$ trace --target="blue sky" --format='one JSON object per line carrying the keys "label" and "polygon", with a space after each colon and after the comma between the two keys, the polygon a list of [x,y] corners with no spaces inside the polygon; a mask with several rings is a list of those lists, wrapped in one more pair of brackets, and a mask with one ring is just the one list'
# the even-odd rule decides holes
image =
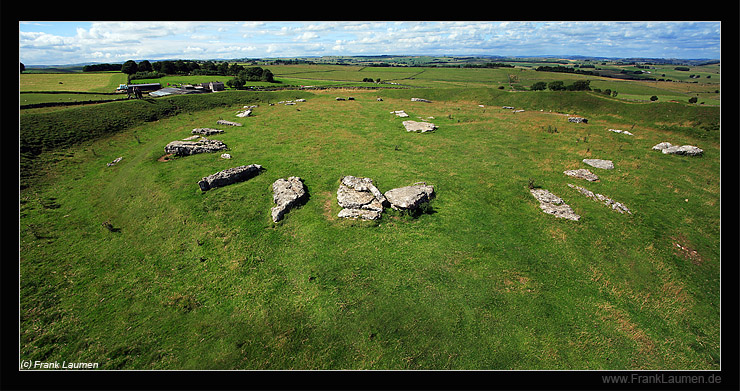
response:
{"label": "blue sky", "polygon": [[489,22],[403,21],[285,21],[255,22],[140,21],[62,22],[19,20],[19,60],[27,65],[60,65],[87,62],[119,62],[130,60],[252,58],[340,55],[490,55],[513,56],[540,55],[575,55],[617,57],[691,58],[720,58],[720,22],[654,21],[625,22],[583,21],[572,22],[538,21]]}

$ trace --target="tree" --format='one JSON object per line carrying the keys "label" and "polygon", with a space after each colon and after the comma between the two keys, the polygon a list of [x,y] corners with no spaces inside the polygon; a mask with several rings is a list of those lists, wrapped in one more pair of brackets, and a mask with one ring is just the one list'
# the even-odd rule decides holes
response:
{"label": "tree", "polygon": [[131,75],[135,74],[137,72],[138,68],[136,62],[132,60],[128,60],[123,64],[120,71],[128,75],[128,81],[129,83],[131,79]]}
{"label": "tree", "polygon": [[137,67],[137,72],[152,72],[153,70],[152,64],[147,60],[144,60],[138,64]]}
{"label": "tree", "polygon": [[696,103],[698,100],[698,98],[697,97],[693,97],[689,99],[688,102],[694,104],[692,103]]}
{"label": "tree", "polygon": [[653,101],[657,101],[658,99],[658,97],[654,95],[650,97],[650,100]]}
{"label": "tree", "polygon": [[544,90],[547,88],[547,84],[544,82],[537,82],[533,84],[530,89],[533,91],[539,91]]}
{"label": "tree", "polygon": [[20,61],[20,65],[19,68],[21,74],[24,70],[25,72],[25,65],[21,62]]}
{"label": "tree", "polygon": [[566,88],[564,85],[563,81],[553,81],[548,84],[548,88],[553,91],[559,91],[566,90]]}

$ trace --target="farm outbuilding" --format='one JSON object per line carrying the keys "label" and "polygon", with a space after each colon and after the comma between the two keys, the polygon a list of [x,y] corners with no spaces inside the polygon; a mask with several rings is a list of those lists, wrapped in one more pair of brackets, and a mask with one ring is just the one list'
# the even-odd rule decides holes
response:
{"label": "farm outbuilding", "polygon": [[211,81],[213,82],[201,83],[201,86],[215,92],[216,91],[223,91],[225,90],[225,86],[223,82],[215,81],[216,82]]}

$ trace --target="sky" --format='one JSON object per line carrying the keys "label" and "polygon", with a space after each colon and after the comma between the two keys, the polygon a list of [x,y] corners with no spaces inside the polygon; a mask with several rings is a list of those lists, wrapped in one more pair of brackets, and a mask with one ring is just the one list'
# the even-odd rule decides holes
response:
{"label": "sky", "polygon": [[690,22],[686,21],[624,22],[602,21],[530,21],[489,22],[483,21],[240,21],[221,22],[211,21],[96,21],[88,22],[19,20],[19,58],[24,65],[62,65],[93,62],[110,63],[134,60],[263,58],[349,55],[489,55],[493,56],[576,55],[600,57],[699,58],[720,59],[720,21]]}

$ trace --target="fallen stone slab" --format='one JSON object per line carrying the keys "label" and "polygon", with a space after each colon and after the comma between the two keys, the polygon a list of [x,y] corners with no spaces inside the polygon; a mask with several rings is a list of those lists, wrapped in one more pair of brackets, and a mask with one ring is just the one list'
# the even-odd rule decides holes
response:
{"label": "fallen stone slab", "polygon": [[399,110],[395,111],[390,111],[397,116],[402,118],[407,117],[409,117],[409,115],[402,110]]}
{"label": "fallen stone slab", "polygon": [[514,113],[525,112],[525,110],[521,109],[517,110],[513,110],[512,112]]}
{"label": "fallen stone slab", "polygon": [[219,134],[224,132],[223,130],[210,128],[196,128],[191,131],[192,134],[197,135],[206,135]]}
{"label": "fallen stone slab", "polygon": [[109,167],[114,165],[122,160],[122,157],[119,157],[115,159],[111,162],[107,163],[108,168]]}
{"label": "fallen stone slab", "polygon": [[235,126],[239,127],[243,125],[240,123],[224,120],[218,120],[217,123],[218,124],[231,126]]}
{"label": "fallen stone slab", "polygon": [[437,126],[432,123],[428,122],[411,121],[409,120],[402,123],[405,128],[407,132],[428,132],[437,129]]}
{"label": "fallen stone slab", "polygon": [[202,136],[197,135],[193,135],[183,139],[184,141],[188,141],[198,139]]}
{"label": "fallen stone slab", "polygon": [[251,109],[248,109],[243,111],[237,112],[236,116],[242,118],[247,117],[251,115],[252,111]]}
{"label": "fallen stone slab", "polygon": [[575,170],[570,170],[564,171],[564,174],[570,176],[583,179],[590,181],[597,181],[599,180],[598,176],[597,176],[586,169],[579,169]]}
{"label": "fallen stone slab", "polygon": [[432,103],[431,101],[426,99],[420,98],[411,98],[411,101],[419,102]]}
{"label": "fallen stone slab", "polygon": [[[340,212],[339,217],[345,217],[371,219],[379,218],[387,201],[384,195],[375,187],[370,178],[357,177],[353,176],[345,176],[341,179],[337,194],[337,202],[344,210]],[[378,214],[363,212],[353,212],[355,211],[370,211],[375,212]]]}
{"label": "fallen stone slab", "polygon": [[286,178],[281,178],[275,181],[272,186],[273,192],[273,200],[276,205],[275,207],[271,208],[271,215],[274,223],[281,220],[286,212],[304,199],[307,194],[305,187],[301,178],[294,176]]}
{"label": "fallen stone slab", "polygon": [[515,107],[511,106],[502,106],[502,109],[511,109],[511,110],[515,109]]}
{"label": "fallen stone slab", "polygon": [[580,217],[573,211],[570,206],[564,203],[562,199],[549,192],[548,190],[536,188],[534,189],[530,189],[530,193],[540,202],[540,207],[543,212],[553,215],[559,218],[563,218],[575,221],[579,221]]}
{"label": "fallen stone slab", "polygon": [[630,210],[626,206],[607,197],[603,195],[594,193],[580,186],[576,186],[568,183],[568,186],[577,190],[582,194],[587,196],[595,200],[602,201],[605,205],[609,206],[614,210],[619,212],[623,214],[625,213],[632,214]]}
{"label": "fallen stone slab", "polygon": [[586,118],[580,117],[569,117],[568,120],[569,122],[578,123],[588,123],[588,121]]}
{"label": "fallen stone slab", "polygon": [[198,183],[199,186],[202,191],[206,191],[214,188],[221,187],[235,183],[244,181],[258,175],[262,169],[262,166],[255,164],[251,164],[227,169],[210,175],[201,179]]}
{"label": "fallen stone slab", "polygon": [[434,187],[423,182],[417,182],[410,186],[392,189],[383,194],[393,210],[412,210],[417,208],[421,205],[430,201],[435,197]]}
{"label": "fallen stone slab", "polygon": [[691,156],[699,156],[703,154],[703,150],[695,146],[689,145],[685,145],[681,146],[673,145],[667,142],[663,142],[653,146],[652,150],[660,150],[664,154],[671,154]]}
{"label": "fallen stone slab", "polygon": [[338,213],[338,217],[345,218],[359,219],[370,220],[378,220],[381,216],[381,212],[373,210],[355,209],[344,208]]}
{"label": "fallen stone slab", "polygon": [[209,153],[227,149],[227,146],[222,142],[218,140],[213,140],[202,138],[197,141],[175,141],[171,142],[165,146],[164,150],[166,154],[173,154],[177,156],[187,156],[202,153]]}
{"label": "fallen stone slab", "polygon": [[634,135],[631,132],[623,130],[613,129],[607,129],[608,131],[618,133],[629,135]]}
{"label": "fallen stone slab", "polygon": [[613,162],[610,160],[594,159],[583,159],[583,162],[593,167],[605,169],[613,169],[614,167]]}

